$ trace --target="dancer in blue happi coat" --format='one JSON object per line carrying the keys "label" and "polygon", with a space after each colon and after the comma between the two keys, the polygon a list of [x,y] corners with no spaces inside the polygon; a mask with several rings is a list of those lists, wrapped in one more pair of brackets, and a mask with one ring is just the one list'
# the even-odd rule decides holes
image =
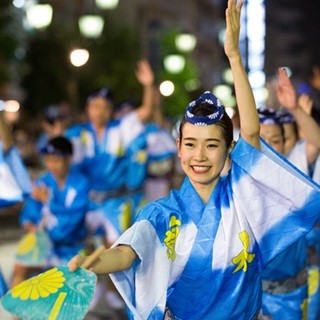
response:
{"label": "dancer in blue happi coat", "polygon": [[[306,175],[308,175],[308,169],[315,161],[319,154],[320,146],[320,140],[316,138],[320,133],[320,129],[316,121],[297,104],[297,95],[293,86],[284,69],[280,69],[278,74],[277,95],[279,101],[283,108],[282,110],[277,110],[265,107],[258,109],[260,122],[260,136],[278,152],[283,155],[293,164]],[[262,307],[264,316],[270,317],[275,320],[284,318],[301,320],[311,313],[307,310],[308,303],[313,297],[308,294],[307,277],[308,279],[307,258],[307,237],[302,237],[299,241],[295,242],[290,248],[275,258],[267,267],[262,276],[263,280],[263,299]],[[303,139],[299,139],[298,131],[303,132]],[[284,92],[286,95],[284,100],[283,98]]]}
{"label": "dancer in blue happi coat", "polygon": [[[31,272],[35,272],[40,270],[44,267],[50,267],[65,264],[70,258],[84,249],[86,245],[86,239],[88,232],[85,220],[88,209],[89,181],[85,176],[70,167],[72,152],[72,145],[70,141],[64,137],[59,136],[50,140],[46,146],[42,150],[44,161],[47,171],[35,181],[32,193],[26,202],[20,213],[20,222],[23,228],[27,232],[35,232],[40,229],[47,234],[51,242],[51,246],[48,253],[47,260],[39,265],[33,265],[22,263],[17,260],[13,274],[12,287],[16,285],[28,277]],[[27,246],[30,245],[30,251],[32,248],[31,243],[27,242],[20,250],[27,251]]]}
{"label": "dancer in blue happi coat", "polygon": [[[172,319],[216,320],[255,319],[261,307],[261,273],[270,261],[309,231],[320,216],[320,188],[272,150],[264,141],[259,139],[259,121],[255,103],[238,47],[242,1],[237,5],[235,0],[229,0],[226,15],[227,26],[224,48],[232,70],[241,123],[241,137],[233,146],[233,130],[231,122],[219,100],[208,91],[188,105],[180,127],[180,135],[177,142],[182,167],[187,176],[179,190],[172,191],[169,196],[151,203],[144,207],[133,226],[119,238],[112,248],[103,252],[91,269],[96,273],[112,273],[111,277],[128,306],[130,319],[163,319],[165,315]],[[69,262],[70,270],[76,269],[84,259],[78,256]],[[220,176],[226,160],[230,155],[231,165],[227,175]]]}
{"label": "dancer in blue happi coat", "polygon": [[86,110],[89,122],[82,124],[78,124],[68,128],[66,134],[72,141],[75,151],[73,162],[89,179],[91,184],[90,199],[91,210],[88,216],[88,222],[93,230],[102,226],[105,230],[108,244],[112,244],[121,233],[131,225],[129,191],[133,192],[135,188],[140,188],[146,176],[146,142],[143,121],[150,116],[152,108],[153,73],[147,61],[142,59],[138,64],[136,75],[139,81],[144,86],[144,100],[141,107],[116,120],[112,120],[113,106],[113,99],[109,89],[105,87],[89,96],[87,100]]}
{"label": "dancer in blue happi coat", "polygon": [[2,208],[25,200],[26,196],[31,192],[31,181],[26,167],[20,155],[14,145],[14,140],[10,129],[5,121],[3,111],[4,102],[0,100],[0,208]]}
{"label": "dancer in blue happi coat", "polygon": [[151,120],[146,125],[147,147],[148,159],[147,174],[147,178],[145,182],[145,187],[146,197],[148,201],[153,201],[168,195],[172,187],[175,170],[177,155],[177,151],[175,141],[170,131],[171,125],[166,119],[161,106],[161,95],[159,89],[154,89],[154,106]]}
{"label": "dancer in blue happi coat", "polygon": [[[113,119],[114,104],[112,95],[109,88],[103,88],[88,97],[86,107],[88,123],[77,124],[67,129],[66,134],[71,140],[75,151],[72,163],[78,168],[90,179],[90,210],[86,219],[91,231],[96,234],[96,230],[104,232],[105,243],[108,247],[118,238],[120,234],[132,224],[132,218],[133,202],[137,204],[143,197],[143,186],[146,176],[146,165],[147,161],[145,128],[143,122],[150,117],[152,109],[152,100],[154,76],[149,63],[145,60],[140,60],[137,66],[136,77],[143,86],[143,100],[141,106],[118,119]],[[117,298],[118,294],[110,291],[105,294],[111,307],[120,307],[124,303]],[[105,290],[105,281],[99,281],[94,299],[91,305],[93,308],[98,302]]]}

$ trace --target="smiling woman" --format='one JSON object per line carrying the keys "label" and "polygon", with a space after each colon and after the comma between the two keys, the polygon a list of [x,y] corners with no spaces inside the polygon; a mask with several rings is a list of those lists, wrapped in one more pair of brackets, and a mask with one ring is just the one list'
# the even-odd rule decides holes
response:
{"label": "smiling woman", "polygon": [[[183,168],[187,176],[179,190],[173,190],[168,197],[150,203],[141,210],[133,226],[122,234],[112,248],[104,251],[92,269],[96,274],[111,273],[111,277],[130,310],[129,315],[131,319],[165,319],[220,320],[255,320],[260,309],[262,291],[260,275],[264,267],[276,256],[310,230],[320,216],[320,205],[319,188],[284,161],[259,137],[259,120],[253,94],[243,66],[238,46],[242,1],[237,5],[236,0],[229,0],[226,12],[227,29],[224,48],[232,70],[241,123],[241,136],[233,148],[232,124],[219,100],[208,91],[187,106],[177,143]],[[70,270],[75,270],[81,263],[81,257],[74,257],[69,263]],[[230,155],[230,169],[226,175],[221,174],[228,155]]]}

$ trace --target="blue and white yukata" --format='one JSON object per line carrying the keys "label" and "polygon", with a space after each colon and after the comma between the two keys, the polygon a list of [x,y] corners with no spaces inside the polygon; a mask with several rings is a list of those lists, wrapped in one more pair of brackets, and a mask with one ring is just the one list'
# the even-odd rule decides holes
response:
{"label": "blue and white yukata", "polygon": [[49,191],[49,199],[47,204],[43,204],[30,196],[26,202],[20,214],[20,222],[22,225],[29,222],[42,228],[46,231],[52,243],[52,253],[49,258],[48,265],[63,265],[85,248],[85,239],[88,233],[85,219],[88,209],[88,204],[89,184],[87,178],[78,172],[71,170],[70,171],[61,190],[51,172],[46,172],[43,176],[36,180],[36,185],[45,185]]}
{"label": "blue and white yukata", "polygon": [[148,161],[147,174],[147,178],[145,183],[146,197],[148,201],[153,201],[169,195],[170,188],[177,151],[177,147],[173,137],[167,130],[160,128],[156,123],[151,123],[146,125],[147,145]]}
{"label": "blue and white yukata", "polygon": [[178,191],[172,191],[169,197],[151,203],[142,210],[133,226],[122,235],[114,245],[125,244],[130,245],[139,257],[128,270],[111,274],[112,279],[130,310],[131,319],[163,319],[165,308],[169,308],[173,319],[212,320],[245,320],[254,319],[261,307],[261,272],[271,260],[311,230],[320,215],[320,188],[271,150],[266,143],[262,141],[262,153],[240,138],[237,142],[231,154],[232,164],[228,175],[220,178],[207,204],[203,203],[187,177]]}
{"label": "blue and white yukata", "polygon": [[130,193],[134,193],[135,190],[141,190],[146,176],[146,142],[144,132],[144,127],[138,118],[137,113],[133,112],[118,120],[113,120],[108,123],[105,128],[105,132],[102,141],[98,141],[96,133],[93,127],[90,123],[80,124],[67,128],[66,136],[72,141],[74,149],[74,154],[73,161],[75,166],[89,178],[90,184],[90,211],[88,215],[88,223],[93,230],[97,230],[102,227],[106,232],[108,241],[114,242],[122,232],[128,228],[132,223],[131,210],[131,202]]}
{"label": "blue and white yukata", "polygon": [[[318,320],[320,317],[320,267],[319,263],[317,264],[308,265],[308,305],[307,320]],[[300,140],[295,146],[292,150],[287,156],[290,162],[291,162],[304,173],[310,175],[315,182],[320,183],[320,156],[316,161],[313,168],[312,172],[309,171],[306,155],[306,141]],[[316,250],[316,254],[318,259],[320,258],[320,234],[319,221],[316,226],[307,234],[306,239],[306,245]],[[302,296],[300,296],[301,301]]]}
{"label": "blue and white yukata", "polygon": [[[262,306],[263,314],[269,316],[274,320],[279,320],[286,319],[297,320],[304,319],[307,314],[308,287],[307,282],[308,275],[307,266],[307,237],[302,237],[281,254],[276,257],[267,267],[262,275],[263,283],[263,291]],[[307,176],[308,173],[308,165],[306,153],[306,142],[303,140],[299,140],[289,154],[285,158]]]}
{"label": "blue and white yukata", "polygon": [[24,164],[16,148],[12,147],[4,154],[1,142],[0,143],[0,208],[2,208],[25,200],[26,196],[30,193],[32,187],[30,178],[27,169]]}

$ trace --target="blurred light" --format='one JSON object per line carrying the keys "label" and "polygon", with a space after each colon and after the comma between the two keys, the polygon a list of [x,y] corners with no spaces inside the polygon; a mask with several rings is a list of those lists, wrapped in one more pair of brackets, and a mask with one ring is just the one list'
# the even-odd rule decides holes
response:
{"label": "blurred light", "polygon": [[255,71],[249,72],[248,76],[249,80],[250,83],[252,88],[254,89],[262,87],[265,85],[266,77],[265,73],[263,71],[257,70],[259,71]]}
{"label": "blurred light", "polygon": [[167,71],[174,74],[179,73],[184,69],[185,63],[185,58],[181,55],[169,55],[164,58],[164,66]]}
{"label": "blurred light", "polygon": [[233,74],[231,68],[228,68],[224,70],[222,74],[222,77],[225,82],[229,84],[233,84],[234,83]]}
{"label": "blurred light", "polygon": [[163,82],[162,82],[159,87],[159,90],[162,95],[167,97],[168,96],[172,95],[172,94],[174,91],[174,86],[173,82],[172,82],[168,80]]}
{"label": "blurred light", "polygon": [[96,0],[96,5],[101,9],[114,9],[118,6],[119,0]]}
{"label": "blurred light", "polygon": [[82,35],[89,38],[97,38],[101,35],[104,25],[104,20],[101,16],[97,15],[86,15],[79,18],[79,28]]}
{"label": "blurred light", "polygon": [[253,89],[253,92],[256,103],[257,104],[265,103],[266,100],[268,96],[268,91],[265,87],[261,87],[263,88]]}
{"label": "blurred light", "polygon": [[14,100],[7,100],[6,102],[5,100],[3,107],[4,111],[9,112],[16,112],[20,109],[20,105],[18,101]]}
{"label": "blurred light", "polygon": [[212,91],[214,93],[224,106],[234,106],[236,102],[234,97],[232,93],[232,89],[229,85],[221,84],[216,86],[215,86]]}
{"label": "blurred light", "polygon": [[201,84],[199,80],[197,79],[192,79],[187,81],[186,80],[185,86],[186,90],[190,92],[193,91],[197,90],[200,86]]}
{"label": "blurred light", "polygon": [[232,119],[235,113],[235,109],[232,107],[225,107],[225,110],[230,119]]}
{"label": "blurred light", "polygon": [[88,50],[84,49],[76,49],[72,51],[70,55],[70,60],[72,64],[73,65],[77,67],[83,66],[88,60],[89,58],[89,54]]}
{"label": "blurred light", "polygon": [[12,4],[13,2],[13,4],[16,8],[20,8],[24,7],[25,4],[25,0],[13,0]]}
{"label": "blurred light", "polygon": [[225,36],[226,29],[224,28],[222,28],[218,33],[218,39],[221,46],[224,46]]}
{"label": "blurred light", "polygon": [[38,29],[42,29],[47,27],[51,23],[52,19],[53,10],[51,5],[47,4],[37,4],[39,5],[34,5],[26,9],[27,18],[29,23],[33,28]]}
{"label": "blurred light", "polygon": [[222,100],[222,99],[227,97],[231,95],[232,95],[232,90],[230,86],[222,84],[218,85],[213,88],[213,92],[217,97],[218,98]]}
{"label": "blurred light", "polygon": [[196,38],[195,36],[191,34],[184,33],[177,36],[175,40],[175,44],[178,49],[183,52],[190,52],[195,48],[196,42]]}

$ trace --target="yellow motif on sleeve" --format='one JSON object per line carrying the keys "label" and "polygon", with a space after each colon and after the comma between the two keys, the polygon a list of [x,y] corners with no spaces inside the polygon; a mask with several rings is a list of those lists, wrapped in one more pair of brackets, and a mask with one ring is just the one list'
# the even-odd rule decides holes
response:
{"label": "yellow motif on sleeve", "polygon": [[172,260],[173,262],[175,259],[175,248],[176,240],[179,234],[179,226],[181,225],[181,221],[177,219],[177,217],[176,216],[172,216],[170,219],[169,224],[169,230],[165,232],[166,238],[164,239],[164,243],[165,243],[167,247],[167,251],[166,251],[168,258]]}
{"label": "yellow motif on sleeve", "polygon": [[126,202],[121,205],[120,210],[121,211],[120,218],[121,222],[120,223],[122,231],[122,232],[126,230],[130,227],[131,223],[132,211],[132,206],[130,202]]}
{"label": "yellow motif on sleeve", "polygon": [[245,230],[239,233],[239,237],[243,245],[244,249],[236,256],[231,260],[233,264],[237,265],[236,269],[232,272],[234,273],[240,270],[241,269],[245,272],[246,272],[248,267],[248,263],[252,262],[255,256],[255,254],[251,253],[248,252],[249,245],[250,243],[250,239],[248,234]]}
{"label": "yellow motif on sleeve", "polygon": [[308,304],[308,300],[309,299],[305,298],[300,306],[300,308],[302,312],[302,316],[301,320],[307,320],[307,312]]}
{"label": "yellow motif on sleeve", "polygon": [[309,270],[308,271],[308,295],[309,297],[315,294],[317,291],[319,287],[319,269],[317,268],[313,268]]}
{"label": "yellow motif on sleeve", "polygon": [[122,145],[119,145],[116,150],[115,153],[118,157],[120,157],[124,156],[125,152],[124,151],[124,147],[123,149]]}
{"label": "yellow motif on sleeve", "polygon": [[146,150],[140,150],[136,155],[136,159],[135,159],[137,163],[143,164],[146,163],[147,159],[147,154]]}
{"label": "yellow motif on sleeve", "polygon": [[86,130],[82,130],[80,134],[81,143],[84,145],[88,144],[87,143],[87,132]]}

